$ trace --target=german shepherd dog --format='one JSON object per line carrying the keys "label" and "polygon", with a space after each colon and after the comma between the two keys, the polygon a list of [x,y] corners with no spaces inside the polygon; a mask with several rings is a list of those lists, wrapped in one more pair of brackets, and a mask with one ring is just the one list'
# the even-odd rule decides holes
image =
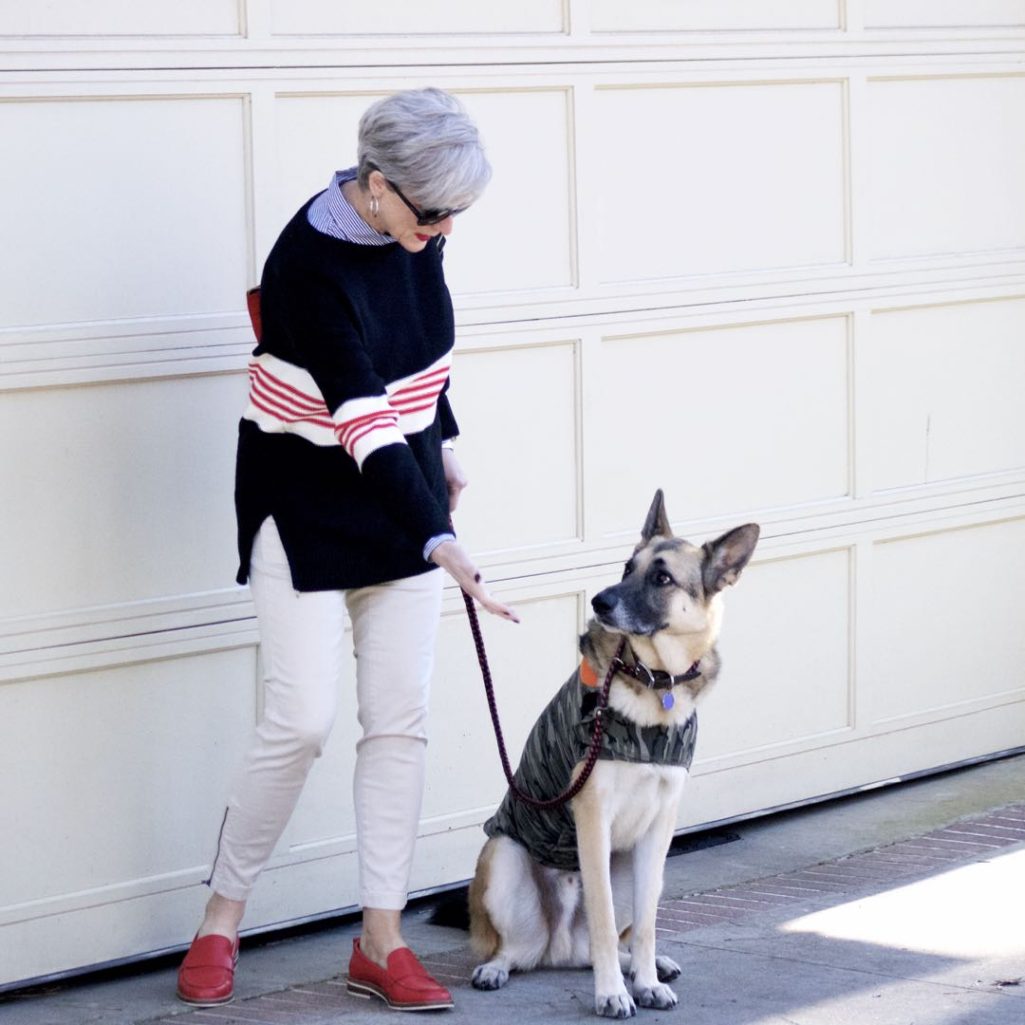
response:
{"label": "german shepherd dog", "polygon": [[[666,1009],[678,1002],[668,983],[681,973],[676,963],[655,953],[655,917],[663,882],[663,869],[693,751],[696,732],[695,702],[717,678],[720,661],[715,645],[722,617],[722,591],[735,582],[751,557],[759,535],[758,525],[743,525],[700,547],[674,537],[658,490],[621,581],[597,594],[592,601],[594,615],[580,641],[582,666],[558,692],[530,733],[516,776],[517,786],[538,798],[549,798],[562,791],[581,771],[598,693],[622,637],[627,642],[609,691],[601,753],[587,782],[563,813],[537,812],[509,794],[485,828],[490,837],[481,851],[469,893],[472,948],[483,961],[473,972],[472,983],[477,989],[498,989],[506,983],[510,972],[543,967],[593,967],[596,1014],[620,1019],[634,1015],[637,1006]],[[632,982],[632,995],[627,989],[624,970]]]}

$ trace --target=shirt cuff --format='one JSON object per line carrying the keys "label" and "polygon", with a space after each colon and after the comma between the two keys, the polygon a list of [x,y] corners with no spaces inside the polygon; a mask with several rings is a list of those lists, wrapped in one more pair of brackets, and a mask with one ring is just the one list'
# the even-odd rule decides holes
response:
{"label": "shirt cuff", "polygon": [[436,535],[429,539],[423,550],[423,556],[425,561],[430,562],[432,553],[443,543],[456,540],[454,533],[445,533]]}

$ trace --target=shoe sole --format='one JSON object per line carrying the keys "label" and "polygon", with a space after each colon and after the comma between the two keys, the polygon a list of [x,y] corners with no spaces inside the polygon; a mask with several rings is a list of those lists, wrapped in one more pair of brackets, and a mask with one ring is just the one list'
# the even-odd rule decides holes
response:
{"label": "shoe sole", "polygon": [[391,1009],[399,1011],[409,1011],[413,1012],[452,1009],[454,1005],[453,1001],[443,1002],[435,1002],[419,1004],[405,1003],[397,1003],[393,1001],[382,991],[371,984],[362,982],[356,983],[349,980],[346,987],[349,993],[362,999],[368,999],[375,997],[381,1000]]}
{"label": "shoe sole", "polygon": [[234,993],[224,998],[213,1000],[198,1000],[186,997],[181,992],[176,992],[177,999],[183,1003],[198,1008],[222,1006],[233,1002],[235,998]]}

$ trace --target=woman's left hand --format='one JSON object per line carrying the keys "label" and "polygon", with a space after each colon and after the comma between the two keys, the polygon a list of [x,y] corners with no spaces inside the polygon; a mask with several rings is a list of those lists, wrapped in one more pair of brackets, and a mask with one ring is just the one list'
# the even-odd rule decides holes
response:
{"label": "woman's left hand", "polygon": [[475,599],[489,612],[515,623],[519,623],[520,619],[515,610],[493,598],[484,583],[480,572],[468,554],[459,543],[453,540],[443,542],[436,547],[431,555],[431,561],[445,570],[459,584],[463,591]]}
{"label": "woman's left hand", "polygon": [[462,490],[467,486],[468,480],[454,451],[449,448],[442,448],[442,458],[448,493],[449,511],[454,512],[457,507]]}

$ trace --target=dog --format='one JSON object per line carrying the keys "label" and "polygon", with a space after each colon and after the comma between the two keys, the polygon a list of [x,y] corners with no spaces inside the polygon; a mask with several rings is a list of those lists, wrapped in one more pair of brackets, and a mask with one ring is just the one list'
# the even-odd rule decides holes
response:
{"label": "dog", "polygon": [[[580,641],[582,664],[552,700],[530,732],[515,779],[520,789],[541,800],[560,794],[582,770],[600,688],[622,638],[627,642],[613,677],[603,718],[602,748],[589,779],[567,807],[539,814],[509,793],[484,828],[489,837],[480,853],[469,891],[471,946],[482,962],[473,970],[472,985],[484,991],[502,987],[511,973],[539,967],[593,967],[596,1014],[622,1019],[636,1014],[636,1006],[664,1009],[677,1005],[677,996],[668,984],[680,974],[679,965],[655,952],[655,918],[663,883],[663,869],[694,748],[697,700],[715,682],[721,663],[715,645],[722,618],[722,590],[735,583],[751,557],[760,533],[757,524],[742,525],[699,547],[673,535],[659,489],[646,516],[641,536],[620,582],[601,591],[592,601],[594,615]],[[627,989],[624,970],[632,982],[632,995]]]}

